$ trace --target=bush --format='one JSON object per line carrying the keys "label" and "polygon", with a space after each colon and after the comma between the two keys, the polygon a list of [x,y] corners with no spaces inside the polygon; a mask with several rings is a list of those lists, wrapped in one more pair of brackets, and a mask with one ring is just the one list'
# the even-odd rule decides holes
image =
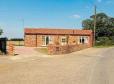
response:
{"label": "bush", "polygon": [[10,41],[24,41],[24,39],[22,38],[11,38]]}
{"label": "bush", "polygon": [[110,46],[114,44],[113,40],[108,37],[98,37],[97,41],[96,42],[96,46]]}
{"label": "bush", "polygon": [[114,36],[111,36],[110,38],[112,41],[112,45],[114,45]]}

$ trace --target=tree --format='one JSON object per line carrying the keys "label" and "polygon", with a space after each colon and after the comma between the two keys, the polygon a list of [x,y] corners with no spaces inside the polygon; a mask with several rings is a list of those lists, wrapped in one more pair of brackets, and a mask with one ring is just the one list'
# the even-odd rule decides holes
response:
{"label": "tree", "polygon": [[87,19],[83,21],[82,24],[82,25],[84,28],[85,29],[93,30],[93,20],[89,19]]}
{"label": "tree", "polygon": [[0,35],[2,35],[3,31],[4,30],[0,29]]}
{"label": "tree", "polygon": [[[109,17],[107,14],[103,13],[98,13],[96,16],[96,38],[106,36],[104,37],[114,36],[114,18],[113,17]],[[94,15],[93,15],[91,16],[89,17],[91,18],[84,20],[83,20],[82,24],[84,31],[86,29],[93,30],[94,26],[93,23],[94,25]]]}
{"label": "tree", "polygon": [[24,41],[24,39],[22,38],[12,38],[9,40],[14,41]]}

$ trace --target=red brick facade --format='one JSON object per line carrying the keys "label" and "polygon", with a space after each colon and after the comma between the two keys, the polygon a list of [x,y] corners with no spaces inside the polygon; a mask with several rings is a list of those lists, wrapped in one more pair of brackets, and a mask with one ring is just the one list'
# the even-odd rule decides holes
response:
{"label": "red brick facade", "polygon": [[65,46],[57,45],[49,45],[48,48],[48,54],[51,55],[65,54],[70,53],[76,51],[82,50],[83,49],[91,47],[85,44],[82,45],[63,45]]}
{"label": "red brick facade", "polygon": [[[37,28],[39,29],[26,28],[24,32],[25,34],[25,46],[30,47],[35,47],[48,46],[48,44],[52,44],[57,45],[55,44],[64,45],[68,44],[70,45],[74,45],[83,44],[79,42],[81,42],[81,41],[85,44],[89,46],[90,47],[92,47],[93,43],[93,35],[91,30],[81,30],[65,29],[45,29]],[[84,41],[85,39],[85,42],[83,42]]]}

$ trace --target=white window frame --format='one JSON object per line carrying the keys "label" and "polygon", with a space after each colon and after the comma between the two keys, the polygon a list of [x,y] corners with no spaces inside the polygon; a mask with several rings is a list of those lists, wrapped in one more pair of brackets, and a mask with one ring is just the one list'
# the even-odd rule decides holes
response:
{"label": "white window frame", "polygon": [[[66,36],[62,36],[60,41],[61,45],[66,45],[67,43],[67,37]],[[65,41],[66,42],[63,42],[63,38]]]}
{"label": "white window frame", "polygon": [[89,42],[89,38],[90,37],[86,36],[85,36],[84,40],[85,38],[85,43],[88,44]]}
{"label": "white window frame", "polygon": [[[42,35],[42,46],[46,46],[46,36]],[[44,36],[44,40],[43,38]]]}
{"label": "white window frame", "polygon": [[[52,36],[50,36],[42,35],[42,46],[47,46],[46,43],[46,39],[48,36],[49,40],[49,44],[53,44],[53,40]],[[44,40],[43,42],[43,38],[44,36]]]}
{"label": "white window frame", "polygon": [[53,44],[53,36],[48,36],[49,38],[49,44]]}
{"label": "white window frame", "polygon": [[[89,37],[87,36],[79,36],[78,40],[78,44],[88,44],[89,42]],[[81,41],[85,40],[84,41],[84,42]]]}

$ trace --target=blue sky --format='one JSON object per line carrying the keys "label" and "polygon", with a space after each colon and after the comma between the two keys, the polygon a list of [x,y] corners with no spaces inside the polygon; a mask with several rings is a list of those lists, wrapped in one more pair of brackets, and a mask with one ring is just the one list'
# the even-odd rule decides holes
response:
{"label": "blue sky", "polygon": [[82,28],[82,24],[81,23],[83,19],[89,18],[89,16],[93,14],[93,5],[96,4],[97,4],[97,11],[100,12],[104,12],[108,14],[109,15],[114,17],[114,9],[113,11],[114,0],[0,0],[0,27],[3,29],[4,33],[2,36],[6,36],[10,38],[14,38],[15,37],[19,38],[23,37],[24,30],[23,25],[23,20],[24,22],[24,27],[28,27],[37,28],[41,27],[42,28],[73,28],[78,29]]}

